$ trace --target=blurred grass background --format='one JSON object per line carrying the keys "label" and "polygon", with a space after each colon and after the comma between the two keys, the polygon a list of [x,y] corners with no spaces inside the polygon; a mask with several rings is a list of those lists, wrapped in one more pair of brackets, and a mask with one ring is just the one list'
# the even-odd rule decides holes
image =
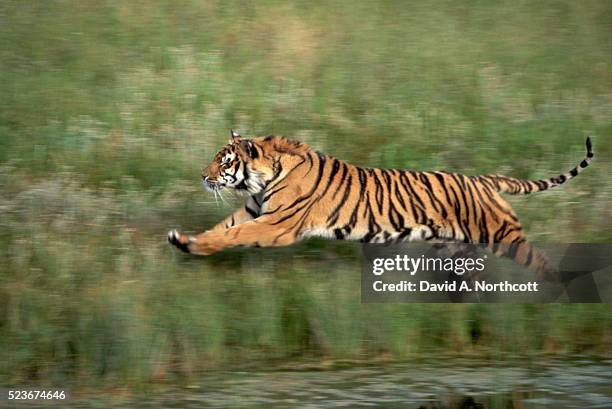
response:
{"label": "blurred grass background", "polygon": [[361,305],[359,245],[314,240],[288,249],[231,250],[207,259],[181,255],[164,242],[168,228],[203,231],[232,210],[200,190],[199,171],[225,142],[230,127],[244,134],[285,134],[355,164],[420,169],[443,169],[472,174],[499,172],[518,177],[545,178],[571,168],[583,158],[585,136],[593,135],[596,157],[592,168],[561,189],[511,200],[533,241],[610,242],[612,121],[612,4],[608,1],[426,1],[422,2],[274,1],[150,1],[3,1],[0,6],[0,357],[0,382],[76,382],[137,385],[159,380],[184,380],[210,369],[312,360],[405,359],[432,352],[471,354],[609,353],[612,342],[612,313],[608,305]]}

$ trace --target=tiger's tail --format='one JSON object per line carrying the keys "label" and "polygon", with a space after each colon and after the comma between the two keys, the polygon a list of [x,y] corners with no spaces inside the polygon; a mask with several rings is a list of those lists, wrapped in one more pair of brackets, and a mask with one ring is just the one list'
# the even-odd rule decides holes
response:
{"label": "tiger's tail", "polygon": [[528,194],[543,191],[558,186],[575,177],[591,164],[593,156],[592,145],[590,137],[586,138],[586,147],[587,151],[586,156],[579,164],[568,172],[548,179],[536,180],[526,180],[513,178],[501,175],[491,175],[481,176],[483,179],[492,183],[497,191],[514,195],[523,194]]}

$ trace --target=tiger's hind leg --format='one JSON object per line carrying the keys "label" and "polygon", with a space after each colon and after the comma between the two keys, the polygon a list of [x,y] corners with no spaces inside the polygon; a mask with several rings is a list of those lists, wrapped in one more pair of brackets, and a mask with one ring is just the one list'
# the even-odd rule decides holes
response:
{"label": "tiger's hind leg", "polygon": [[545,254],[528,242],[524,235],[522,227],[515,213],[509,203],[504,200],[497,192],[493,191],[486,185],[480,185],[482,194],[478,195],[475,202],[480,210],[482,215],[469,231],[471,242],[486,244],[487,248],[496,256],[509,258],[518,264],[548,281],[560,281],[559,274]]}
{"label": "tiger's hind leg", "polygon": [[487,246],[495,256],[510,258],[516,263],[522,266],[528,270],[535,273],[540,277],[548,281],[556,282],[560,280],[559,272],[555,268],[545,253],[540,250],[527,241],[522,234],[509,240],[498,242],[488,243]]}

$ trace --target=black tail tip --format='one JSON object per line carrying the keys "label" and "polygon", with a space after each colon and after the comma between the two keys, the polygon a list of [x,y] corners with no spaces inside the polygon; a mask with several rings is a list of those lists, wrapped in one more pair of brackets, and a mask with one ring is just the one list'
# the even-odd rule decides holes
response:
{"label": "black tail tip", "polygon": [[586,142],[587,153],[587,157],[593,157],[592,146],[591,138],[589,137],[587,137]]}

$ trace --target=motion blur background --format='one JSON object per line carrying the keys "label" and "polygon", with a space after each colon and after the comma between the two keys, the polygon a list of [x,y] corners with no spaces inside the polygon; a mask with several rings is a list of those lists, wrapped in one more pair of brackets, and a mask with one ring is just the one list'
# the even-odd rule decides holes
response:
{"label": "motion blur background", "polygon": [[585,137],[592,134],[596,156],[593,166],[561,189],[526,197],[510,198],[532,241],[611,242],[612,188],[612,3],[608,1],[369,1],[151,1],[4,1],[0,3],[0,362],[0,385],[69,384],[79,388],[145,388],[155,384],[191,385],[213,370],[310,365],[332,368],[339,363],[409,361],[433,355],[472,356],[490,363],[501,356],[537,360],[539,356],[608,355],[612,345],[612,310],[606,305],[361,305],[359,244],[314,240],[286,249],[234,249],[205,259],[182,255],[166,243],[165,233],[172,228],[202,232],[231,211],[237,200],[218,204],[200,187],[200,170],[227,140],[230,127],[246,135],[281,134],[307,142],[315,148],[358,165],[447,170],[473,174],[497,172],[524,178],[549,177],[571,168],[583,158]]}

